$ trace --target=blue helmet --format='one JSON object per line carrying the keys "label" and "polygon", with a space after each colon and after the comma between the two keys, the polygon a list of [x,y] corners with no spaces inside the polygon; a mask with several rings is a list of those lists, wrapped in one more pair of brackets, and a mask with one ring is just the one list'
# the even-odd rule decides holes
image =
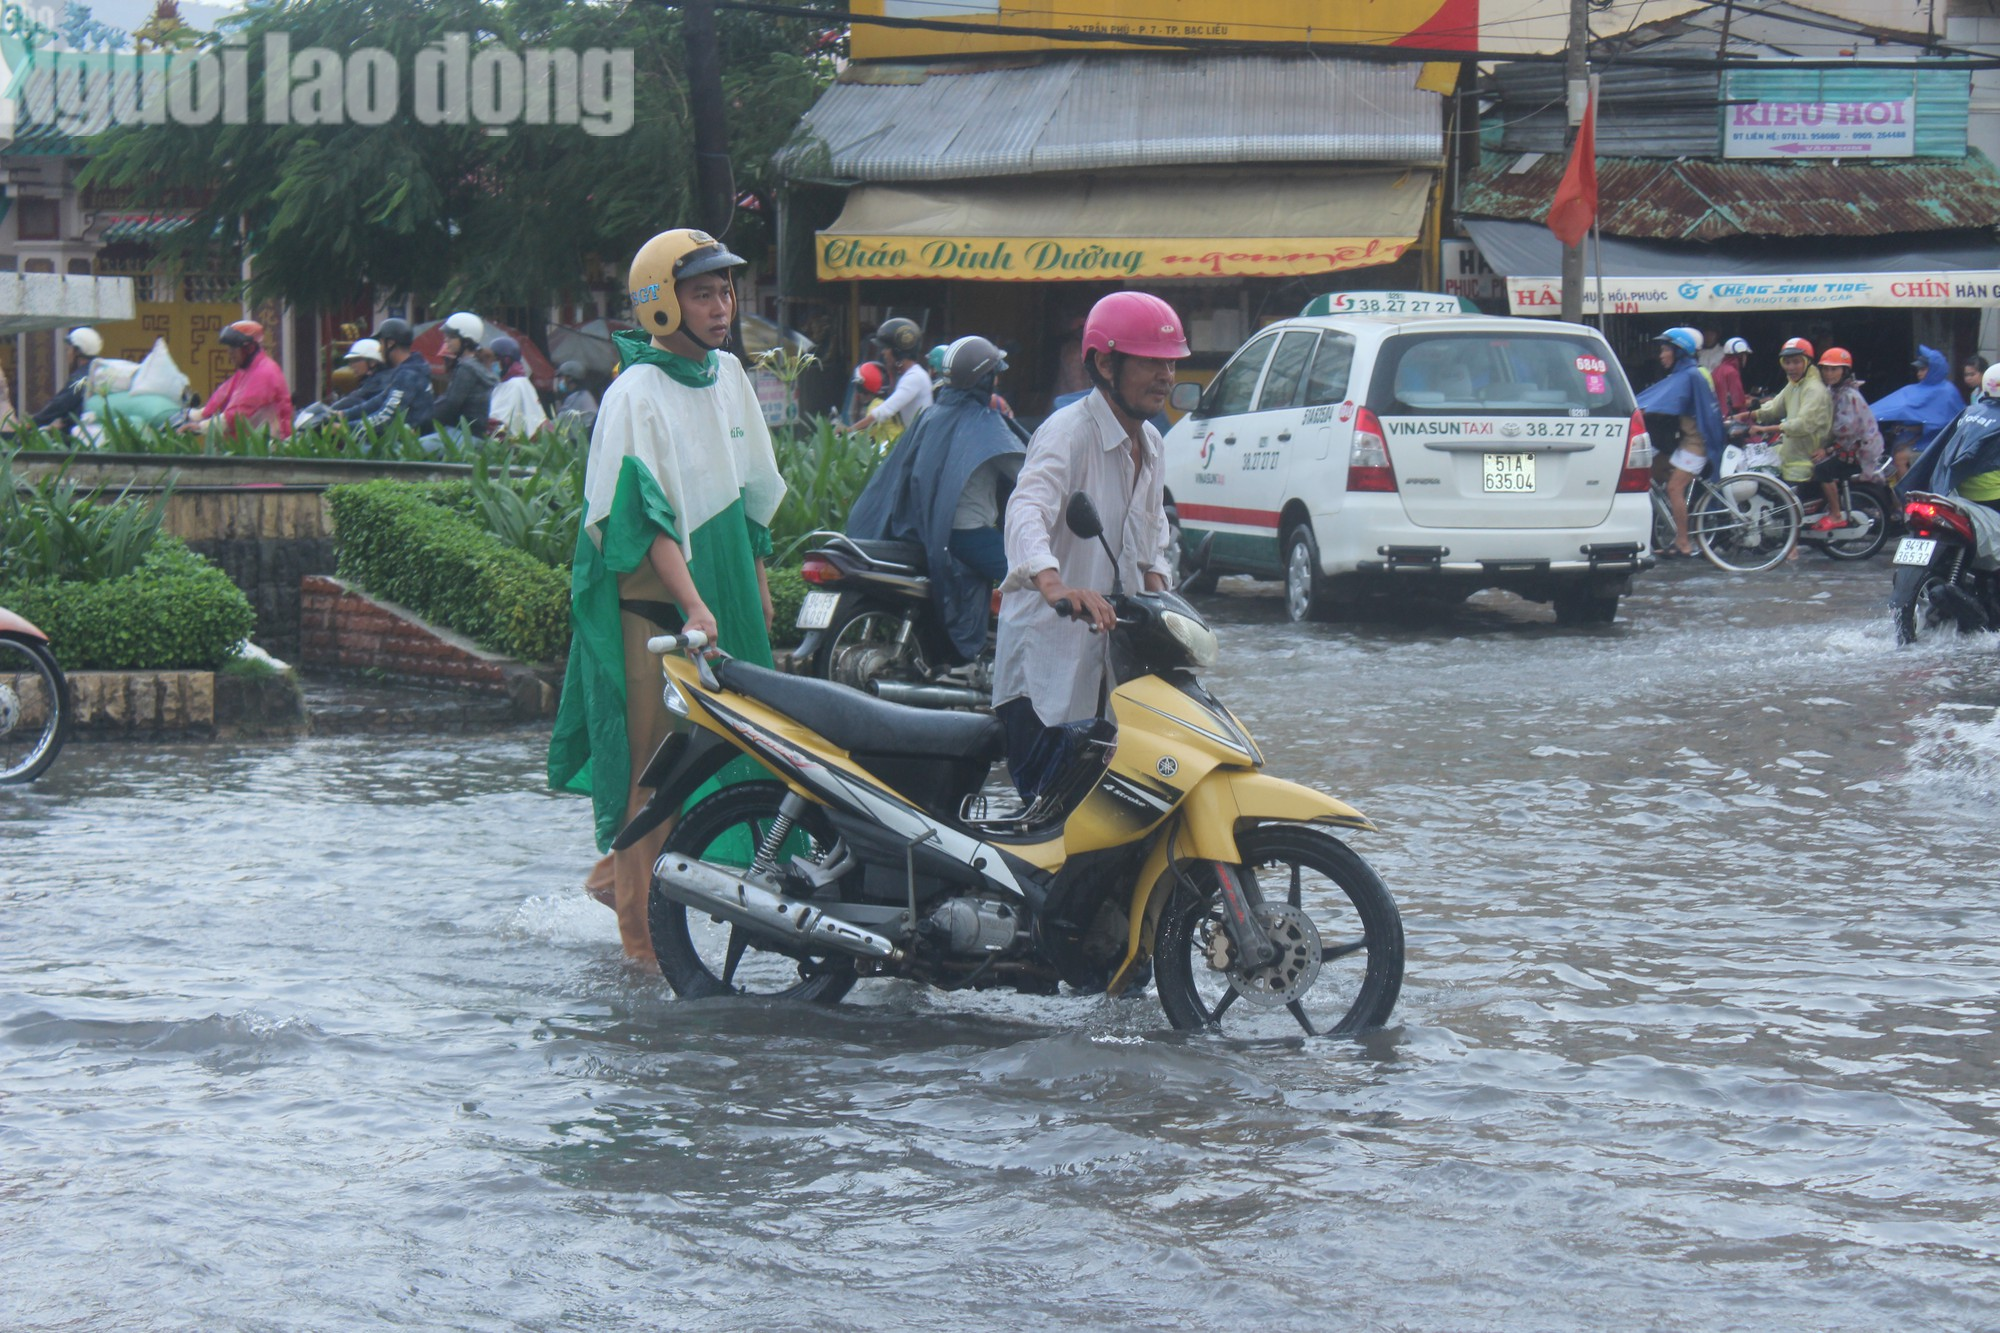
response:
{"label": "blue helmet", "polygon": [[1683,326],[1670,328],[1655,337],[1652,341],[1670,344],[1686,355],[1692,357],[1698,355],[1702,337],[1694,330]]}

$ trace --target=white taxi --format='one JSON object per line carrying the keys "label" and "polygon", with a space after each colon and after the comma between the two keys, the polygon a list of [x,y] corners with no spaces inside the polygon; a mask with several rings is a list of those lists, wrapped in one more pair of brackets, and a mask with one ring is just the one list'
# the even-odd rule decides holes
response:
{"label": "white taxi", "polygon": [[1227,572],[1284,579],[1290,619],[1324,618],[1343,602],[1405,593],[1457,599],[1484,588],[1503,588],[1552,606],[1561,624],[1609,623],[1633,573],[1649,567],[1651,446],[1630,387],[1601,334],[1586,326],[1480,314],[1454,297],[1375,291],[1324,296],[1247,341],[1207,386],[1177,385],[1173,404],[1186,414],[1166,436],[1166,483],[1187,569],[1200,564],[1198,587]]}

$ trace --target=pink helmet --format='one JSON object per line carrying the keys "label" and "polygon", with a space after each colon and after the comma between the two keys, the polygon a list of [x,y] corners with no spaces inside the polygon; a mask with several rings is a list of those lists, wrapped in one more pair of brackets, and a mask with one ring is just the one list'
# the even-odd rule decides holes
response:
{"label": "pink helmet", "polygon": [[1151,358],[1178,359],[1191,355],[1178,314],[1164,299],[1139,291],[1119,291],[1100,299],[1093,307],[1083,328],[1082,349],[1085,356],[1097,350]]}

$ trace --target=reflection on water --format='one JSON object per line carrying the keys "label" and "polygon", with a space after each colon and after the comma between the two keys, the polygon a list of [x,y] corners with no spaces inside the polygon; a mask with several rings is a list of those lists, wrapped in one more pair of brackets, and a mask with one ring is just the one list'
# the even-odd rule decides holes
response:
{"label": "reflection on water", "polygon": [[0,1322],[10,1327],[924,1327],[1030,1321],[1057,1326],[1512,1328],[1994,1326],[1996,1120],[1992,791],[2000,768],[2000,644],[1981,640],[1893,650],[1880,609],[1887,576],[1813,561],[1757,579],[1680,568],[1649,580],[1609,630],[1556,631],[1542,609],[1487,595],[1433,623],[1407,615],[1292,629],[1267,591],[1231,587],[1209,602],[1227,642],[1213,685],[1264,741],[1272,769],[1351,797],[1385,829],[1359,843],[1404,904],[1411,966],[1396,1027],[1361,1042],[1245,1046],[1167,1033],[1153,1002],[945,995],[874,982],[833,1012],[727,1002],[687,1006],[618,960],[610,916],[574,889],[589,858],[583,803],[545,794],[536,736],[143,749],[77,744],[44,783],[0,797]]}

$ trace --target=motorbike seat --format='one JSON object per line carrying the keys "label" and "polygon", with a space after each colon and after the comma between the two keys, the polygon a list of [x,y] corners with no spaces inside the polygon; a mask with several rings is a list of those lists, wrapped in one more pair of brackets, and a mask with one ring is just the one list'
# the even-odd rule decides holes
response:
{"label": "motorbike seat", "polygon": [[725,689],[750,697],[805,725],[850,754],[975,761],[984,765],[1000,758],[1005,750],[1003,725],[991,715],[926,709],[888,702],[840,683],[788,675],[731,658],[717,663],[715,676]]}
{"label": "motorbike seat", "polygon": [[925,547],[918,543],[889,540],[863,540],[848,538],[850,544],[875,564],[898,566],[920,575],[926,571],[927,561]]}

